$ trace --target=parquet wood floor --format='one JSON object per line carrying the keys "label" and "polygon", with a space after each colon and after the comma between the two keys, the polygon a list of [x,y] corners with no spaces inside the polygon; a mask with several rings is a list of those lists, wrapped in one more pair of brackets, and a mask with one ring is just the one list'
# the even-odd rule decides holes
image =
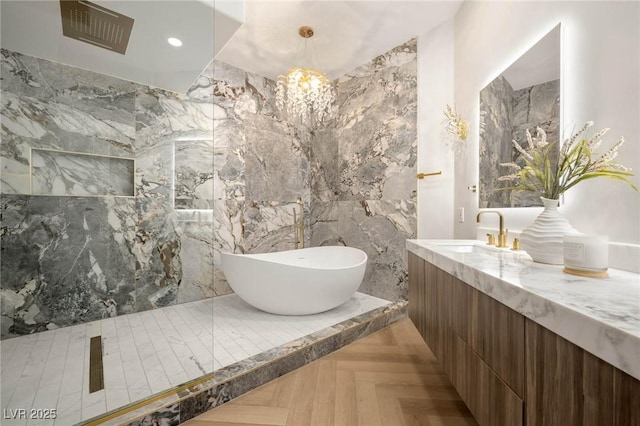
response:
{"label": "parquet wood floor", "polygon": [[226,404],[188,421],[185,426],[253,426],[262,425],[307,426],[453,426],[477,424],[442,371],[436,359],[409,319],[404,319],[396,323],[260,387]]}

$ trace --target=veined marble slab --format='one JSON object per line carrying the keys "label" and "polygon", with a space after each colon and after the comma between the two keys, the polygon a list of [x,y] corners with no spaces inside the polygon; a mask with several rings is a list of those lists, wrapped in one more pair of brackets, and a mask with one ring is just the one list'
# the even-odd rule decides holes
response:
{"label": "veined marble slab", "polygon": [[458,240],[407,240],[406,246],[408,250],[530,319],[634,377],[640,380],[640,274],[611,269],[607,279],[586,278],[562,273],[562,266],[536,263],[524,252],[515,253],[508,250],[480,250],[469,253],[453,252],[451,244],[483,245],[483,242]]}
{"label": "veined marble slab", "polygon": [[0,48],[0,89],[2,93],[0,97],[2,127],[0,131],[2,142],[0,146],[0,163],[2,170],[0,181],[0,191],[4,194],[30,194],[29,157],[29,148],[38,148],[97,154],[120,157],[134,157],[134,150],[136,125],[134,113],[135,94],[140,86],[134,83],[6,50]]}
{"label": "veined marble slab", "polygon": [[33,333],[128,313],[134,311],[136,296],[135,279],[136,259],[131,254],[141,236],[136,235],[135,199],[120,197],[58,197],[14,195],[3,194],[0,210],[2,217],[2,237],[0,241],[2,256],[0,266],[1,338]]}
{"label": "veined marble slab", "polygon": [[174,201],[176,209],[212,209],[214,191],[213,184],[213,138],[209,139],[177,140],[174,146],[175,160],[175,180]]}
{"label": "veined marble slab", "polygon": [[[337,87],[339,115],[336,119],[334,135],[324,133],[323,139],[339,141],[339,175],[340,183],[338,200],[347,200],[412,199],[416,186],[417,106],[417,39],[411,40],[383,54],[339,79]],[[328,184],[333,185],[334,176],[325,173]]]}

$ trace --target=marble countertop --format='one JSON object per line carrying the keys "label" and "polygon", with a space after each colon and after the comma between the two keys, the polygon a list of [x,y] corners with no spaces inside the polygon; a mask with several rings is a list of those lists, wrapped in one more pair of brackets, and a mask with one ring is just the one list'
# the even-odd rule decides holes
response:
{"label": "marble countertop", "polygon": [[407,240],[406,246],[408,251],[415,254],[539,324],[634,377],[640,380],[640,274],[612,269],[608,269],[609,277],[600,279],[574,276],[562,272],[563,266],[534,263],[526,253],[488,247],[483,242],[472,240]]}

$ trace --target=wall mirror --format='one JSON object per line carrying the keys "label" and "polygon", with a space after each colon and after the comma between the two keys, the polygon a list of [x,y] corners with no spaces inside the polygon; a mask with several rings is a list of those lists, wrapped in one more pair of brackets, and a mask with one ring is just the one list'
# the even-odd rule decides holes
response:
{"label": "wall mirror", "polygon": [[[510,182],[498,182],[498,177],[509,173],[508,169],[498,164],[512,162],[523,164],[520,154],[515,150],[512,143],[513,139],[526,145],[526,128],[535,136],[535,128],[540,127],[546,131],[548,142],[559,141],[560,135],[560,112],[561,108],[560,89],[560,60],[561,48],[560,23],[547,34],[480,92],[479,185],[479,208],[492,208],[542,206],[538,194],[495,189],[500,187],[509,186]],[[559,142],[554,147],[559,150]]]}

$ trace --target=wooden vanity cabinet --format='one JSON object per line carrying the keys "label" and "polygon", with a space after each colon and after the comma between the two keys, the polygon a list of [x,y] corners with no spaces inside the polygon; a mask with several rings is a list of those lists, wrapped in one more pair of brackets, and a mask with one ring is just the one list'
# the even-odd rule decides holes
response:
{"label": "wooden vanity cabinet", "polygon": [[595,426],[608,425],[627,425],[640,426],[640,381],[627,374],[527,318],[525,331],[526,343],[526,385],[525,400],[527,405],[526,416],[526,424],[539,426],[554,425],[591,425]]}
{"label": "wooden vanity cabinet", "polygon": [[480,425],[521,425],[523,420],[524,369],[524,318],[520,315],[417,256],[409,253],[409,315],[438,360],[454,386]]}
{"label": "wooden vanity cabinet", "polygon": [[409,252],[409,316],[437,358],[448,377],[480,425],[542,425],[546,426],[587,425],[629,425],[640,426],[640,382],[460,280]]}

